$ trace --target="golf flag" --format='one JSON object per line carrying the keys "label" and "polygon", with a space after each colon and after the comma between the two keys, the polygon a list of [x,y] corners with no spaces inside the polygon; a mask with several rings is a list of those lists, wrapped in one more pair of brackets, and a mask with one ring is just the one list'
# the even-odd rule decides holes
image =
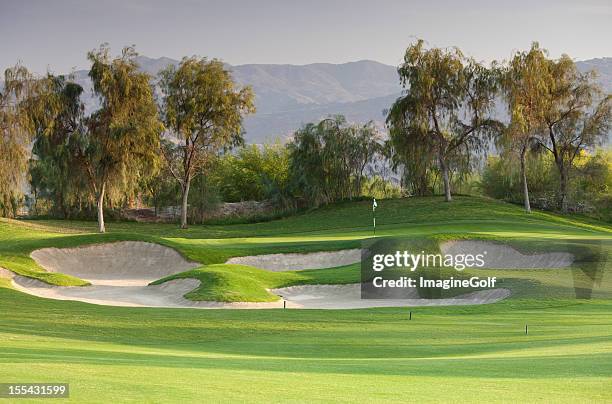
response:
{"label": "golf flag", "polygon": [[374,236],[376,233],[376,223],[375,210],[377,206],[377,203],[375,198],[373,198],[372,210],[373,212],[373,224]]}

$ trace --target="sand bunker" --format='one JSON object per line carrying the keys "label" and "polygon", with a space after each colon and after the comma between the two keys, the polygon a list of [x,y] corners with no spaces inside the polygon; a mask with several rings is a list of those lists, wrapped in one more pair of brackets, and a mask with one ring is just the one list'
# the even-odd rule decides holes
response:
{"label": "sand bunker", "polygon": [[157,244],[131,241],[95,245],[68,249],[47,248],[34,251],[31,256],[38,264],[50,272],[59,272],[75,276],[91,283],[91,286],[77,287],[63,287],[53,286],[37,280],[21,276],[14,276],[12,283],[16,289],[36,296],[61,300],[75,300],[97,304],[120,306],[175,307],[191,307],[195,302],[185,299],[183,295],[199,286],[199,281],[194,279],[173,280],[162,285],[148,286],[150,282],[172,274],[183,272],[201,265],[187,261],[176,250]]}
{"label": "sand bunker", "polygon": [[13,280],[13,286],[18,290],[39,297],[60,300],[74,300],[94,304],[114,306],[131,307],[185,308],[279,308],[284,306],[282,301],[267,303],[231,303],[200,301],[193,301],[183,298],[185,294],[195,289],[200,285],[200,281],[193,279],[179,279],[166,282],[160,285],[140,286],[96,285],[82,287],[63,287],[53,286],[37,280],[16,275]]}
{"label": "sand bunker", "polygon": [[191,302],[182,296],[200,285],[198,280],[190,279],[174,280],[158,286],[128,286],[106,285],[95,285],[83,287],[63,287],[53,286],[37,280],[17,275],[13,280],[13,284],[16,289],[39,297],[61,300],[73,300],[96,304],[118,306],[176,307],[189,307]]}
{"label": "sand bunker", "polygon": [[456,240],[443,243],[440,246],[442,254],[449,254],[453,255],[462,254],[482,254],[486,252],[484,260],[486,264],[481,268],[488,269],[532,269],[555,268],[566,268],[571,266],[574,260],[572,254],[565,252],[556,252],[533,254],[524,254],[509,246],[492,242],[473,240]]}
{"label": "sand bunker", "polygon": [[229,303],[204,301],[191,301],[182,296],[199,286],[199,281],[192,279],[180,279],[153,286],[130,286],[122,287],[103,285],[83,287],[62,287],[52,286],[40,281],[20,276],[15,276],[12,283],[16,289],[35,296],[60,300],[74,300],[94,304],[130,307],[187,308],[250,309],[284,308],[315,309],[353,309],[383,307],[405,307],[484,304],[496,302],[510,296],[510,291],[506,289],[483,290],[452,298],[438,299],[422,299],[416,295],[411,299],[360,299],[360,284],[336,285],[304,285],[270,290],[282,298],[280,301],[260,303],[248,302]]}
{"label": "sand bunker", "polygon": [[0,278],[9,279],[13,279],[14,275],[14,273],[13,272],[1,267],[0,268]]}
{"label": "sand bunker", "polygon": [[187,261],[175,250],[158,244],[129,241],[63,249],[49,248],[34,251],[31,255],[34,260],[49,272],[59,272],[72,275],[90,282],[92,286],[74,287],[58,287],[31,278],[14,275],[11,271],[0,272],[2,276],[11,277],[13,286],[18,290],[35,296],[60,300],[72,300],[101,305],[139,307],[183,307],[206,308],[276,308],[283,307],[282,300],[269,303],[225,303],[221,302],[193,301],[187,299],[183,296],[200,286],[200,281],[195,279],[177,279],[158,285],[148,285],[152,281],[200,266],[200,264]]}
{"label": "sand bunker", "polygon": [[[78,248],[64,249],[50,248],[34,251],[31,255],[40,265],[49,271],[69,274],[91,282],[91,286],[79,287],[56,287],[37,280],[2,272],[2,276],[13,276],[12,283],[16,289],[40,297],[61,300],[75,300],[95,304],[116,306],[149,307],[234,308],[256,309],[267,308],[338,309],[352,309],[378,307],[401,307],[486,304],[495,302],[510,296],[510,291],[503,289],[483,290],[452,298],[436,299],[420,299],[415,289],[409,299],[361,299],[360,284],[336,285],[304,285],[270,290],[282,298],[276,302],[256,303],[244,302],[230,303],[188,300],[183,296],[201,285],[199,280],[191,279],[172,280],[161,285],[149,286],[150,282],[171,274],[185,271],[200,265],[186,260],[175,250],[156,244],[140,242],[119,242]],[[273,271],[280,271],[336,267],[357,262],[362,258],[360,249],[332,252],[322,252],[303,254],[278,254],[233,258],[227,262],[256,266]],[[492,255],[499,253],[492,248],[504,247],[487,243],[486,247]],[[462,248],[483,248],[482,244],[472,245],[461,245]],[[450,244],[446,247],[458,248],[457,244]],[[512,249],[514,255],[506,255],[512,257],[519,253]]]}
{"label": "sand bunker", "polygon": [[413,298],[405,299],[361,299],[361,284],[334,285],[303,285],[270,290],[274,293],[282,297],[296,307],[307,309],[352,309],[382,307],[405,307],[428,306],[461,305],[468,305],[494,303],[509,296],[511,291],[504,289],[497,289],[478,291],[452,298],[434,299],[427,299],[419,298],[416,289],[413,290]]}
{"label": "sand bunker", "polygon": [[361,261],[361,249],[344,250],[327,252],[320,252],[297,254],[299,253],[279,254],[272,254],[252,256],[237,257],[229,259],[226,263],[233,264],[247,265],[275,272],[294,271],[308,269],[316,269],[337,267],[356,263]]}
{"label": "sand bunker", "polygon": [[71,275],[88,281],[93,285],[144,286],[153,281],[169,275],[185,271],[200,266],[200,264],[187,261],[174,249],[157,244],[143,242],[128,241],[115,243],[99,244],[84,247],[59,249],[55,248],[47,248],[34,251],[31,256],[38,264],[50,272],[58,272]]}

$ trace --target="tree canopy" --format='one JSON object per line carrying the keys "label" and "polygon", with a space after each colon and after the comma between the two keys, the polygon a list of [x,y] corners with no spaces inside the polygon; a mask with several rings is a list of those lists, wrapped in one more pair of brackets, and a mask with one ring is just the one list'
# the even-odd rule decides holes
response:
{"label": "tree canopy", "polygon": [[[436,159],[443,177],[446,201],[451,201],[449,163],[458,156],[468,157],[485,151],[487,140],[500,125],[488,116],[492,108],[498,83],[498,74],[495,68],[489,69],[472,59],[465,57],[458,48],[445,49],[437,48],[426,49],[424,41],[420,40],[406,49],[404,61],[398,68],[401,83],[405,89],[403,94],[391,107],[387,116],[387,123],[390,129],[391,140],[396,150],[401,151],[407,148],[424,150],[425,154]],[[429,165],[434,162],[428,160],[421,163]]]}
{"label": "tree canopy", "polygon": [[183,58],[178,67],[170,66],[161,73],[161,87],[163,94],[163,113],[165,124],[171,135],[176,141],[176,150],[165,153],[170,172],[179,183],[182,191],[181,220],[181,227],[185,228],[187,224],[188,195],[191,182],[195,175],[202,172],[212,161],[215,155],[221,151],[243,143],[242,119],[244,115],[255,111],[251,87],[237,89],[229,71],[225,69],[222,62],[215,60],[209,61],[205,58]]}
{"label": "tree canopy", "polygon": [[372,123],[361,125],[348,125],[343,115],[325,119],[316,124],[312,123],[306,125],[295,133],[292,141],[289,145],[290,161],[290,173],[295,194],[306,200],[309,205],[316,206],[344,199],[348,199],[361,195],[362,180],[366,167],[382,151],[382,143],[380,135]]}
{"label": "tree canopy", "polygon": [[28,100],[39,96],[41,87],[35,77],[23,66],[19,64],[7,69],[4,73],[4,88],[0,89],[0,211],[3,216],[11,216],[15,214],[26,177],[25,173],[29,157],[29,147],[32,137],[32,126],[29,117],[28,110],[25,105]]}
{"label": "tree canopy", "polygon": [[504,93],[511,119],[501,143],[506,149],[518,151],[520,156],[525,210],[530,211],[529,195],[525,165],[525,157],[529,149],[547,150],[553,155],[559,178],[559,206],[563,211],[567,211],[568,205],[567,189],[570,170],[580,153],[600,144],[610,130],[612,101],[610,95],[604,95],[596,83],[592,72],[582,73],[578,71],[574,62],[566,55],[556,60],[549,58],[547,52],[534,43],[529,51],[516,52],[505,69],[503,80]]}
{"label": "tree canopy", "polygon": [[515,53],[504,70],[502,81],[502,86],[510,117],[510,122],[503,132],[497,143],[501,150],[509,155],[516,152],[520,160],[520,170],[524,207],[527,212],[531,211],[529,195],[529,189],[526,171],[526,156],[536,143],[543,126],[544,107],[546,90],[546,73],[550,64],[545,50],[541,49],[538,44],[534,43],[529,51],[520,51]]}
{"label": "tree canopy", "polygon": [[132,186],[142,177],[150,176],[157,168],[159,153],[159,138],[163,128],[153,94],[151,78],[147,73],[139,71],[136,59],[137,54],[132,46],[124,48],[120,56],[111,59],[108,47],[103,45],[97,50],[89,52],[88,57],[92,64],[89,75],[93,83],[94,94],[98,97],[101,107],[87,119],[87,131],[82,150],[82,163],[93,191],[97,198],[99,231],[105,232],[103,213],[104,196],[107,190],[111,192]]}
{"label": "tree canopy", "polygon": [[36,158],[32,163],[32,185],[55,194],[57,204],[61,207],[66,198],[74,197],[93,198],[97,206],[99,232],[105,232],[104,211],[105,200],[125,193],[136,185],[139,180],[154,173],[158,160],[159,136],[163,128],[158,116],[149,75],[139,71],[136,62],[136,53],[132,47],[124,48],[120,56],[111,59],[108,47],[104,45],[87,55],[92,64],[89,74],[93,84],[93,90],[100,102],[100,108],[88,116],[84,116],[84,106],[80,97],[83,90],[79,85],[61,76],[48,75],[37,80],[39,92],[24,99],[23,105],[27,113],[29,126],[36,137],[33,149]]}
{"label": "tree canopy", "polygon": [[592,148],[602,143],[612,127],[612,94],[604,95],[599,84],[595,82],[595,74],[591,72],[583,73],[579,72],[573,60],[564,54],[559,60],[549,60],[549,67],[545,77],[545,89],[543,118],[544,124],[543,134],[539,137],[540,145],[554,156],[560,179],[559,200],[559,206],[565,213],[568,209],[568,180],[570,169],[581,152]]}

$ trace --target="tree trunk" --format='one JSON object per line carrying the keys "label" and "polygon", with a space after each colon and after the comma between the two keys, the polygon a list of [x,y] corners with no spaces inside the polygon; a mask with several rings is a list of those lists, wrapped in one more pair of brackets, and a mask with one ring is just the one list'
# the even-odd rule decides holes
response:
{"label": "tree trunk", "polygon": [[564,214],[568,212],[567,187],[568,179],[568,175],[566,171],[560,166],[560,204],[561,210]]}
{"label": "tree trunk", "polygon": [[31,212],[31,215],[37,216],[38,214],[38,197],[36,187],[34,187],[33,190],[34,201],[33,208],[33,215]]}
{"label": "tree trunk", "polygon": [[181,228],[186,229],[187,227],[187,217],[188,201],[188,197],[190,186],[190,178],[186,179],[185,184],[182,188],[183,192],[182,196],[181,217]]}
{"label": "tree trunk", "polygon": [[97,200],[98,225],[99,232],[101,233],[105,233],[105,227],[103,211],[103,207],[105,192],[105,184],[103,184],[99,193]]}
{"label": "tree trunk", "polygon": [[526,153],[527,149],[525,145],[521,150],[520,159],[520,167],[523,191],[524,203],[524,208],[527,213],[531,213],[531,209],[530,205],[529,196],[528,185],[526,173]]}
{"label": "tree trunk", "polygon": [[359,167],[359,171],[357,176],[356,187],[355,185],[356,196],[359,197],[362,195],[362,187],[363,173],[365,169],[366,164],[364,164]]}
{"label": "tree trunk", "polygon": [[440,155],[439,158],[440,167],[442,172],[443,177],[445,197],[445,201],[448,202],[452,201],[451,191],[450,184],[449,171],[448,166],[442,155]]}

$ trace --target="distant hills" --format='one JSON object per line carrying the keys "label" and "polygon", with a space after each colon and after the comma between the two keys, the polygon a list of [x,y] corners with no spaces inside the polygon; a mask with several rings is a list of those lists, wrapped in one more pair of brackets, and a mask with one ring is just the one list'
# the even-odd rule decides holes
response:
{"label": "distant hills", "polygon": [[597,72],[598,76],[598,80],[602,86],[603,90],[608,93],[612,93],[612,57],[607,57],[603,58],[599,58],[591,59],[583,61],[576,62],[578,69],[584,72],[593,70]]}
{"label": "distant hills", "polygon": [[[277,139],[285,139],[303,124],[318,120],[331,114],[344,114],[350,122],[358,122],[377,121],[381,128],[384,122],[383,111],[399,96],[401,89],[395,67],[372,61],[366,60],[341,64],[316,63],[307,65],[249,64],[236,66],[226,65],[239,85],[250,85],[255,93],[257,112],[244,120],[246,141],[250,143],[260,143]],[[139,55],[138,60],[142,70],[154,76],[162,69],[171,64],[177,65],[179,61],[164,57],[155,59]],[[92,96],[92,86],[85,70],[74,72],[75,81],[84,87],[85,101],[88,111],[97,108],[97,102]]]}
{"label": "distant hills", "polygon": [[[382,129],[384,125],[383,110],[389,107],[401,92],[398,75],[395,67],[368,60],[339,64],[320,63],[304,65],[258,64],[249,64],[236,66],[226,65],[232,72],[235,80],[241,85],[252,85],[256,98],[257,113],[245,119],[246,140],[250,143],[260,143],[273,140],[277,138],[285,139],[303,124],[318,120],[331,114],[344,114],[350,122],[366,122],[373,119]],[[596,70],[603,88],[608,92],[612,92],[612,57],[608,57],[576,62],[581,71]],[[165,57],[154,59],[139,55],[138,60],[142,70],[154,75],[170,64],[178,64],[178,61]],[[86,71],[74,72],[76,81],[84,87],[86,96],[85,102],[89,110],[96,108],[96,102],[91,95],[91,85]]]}

